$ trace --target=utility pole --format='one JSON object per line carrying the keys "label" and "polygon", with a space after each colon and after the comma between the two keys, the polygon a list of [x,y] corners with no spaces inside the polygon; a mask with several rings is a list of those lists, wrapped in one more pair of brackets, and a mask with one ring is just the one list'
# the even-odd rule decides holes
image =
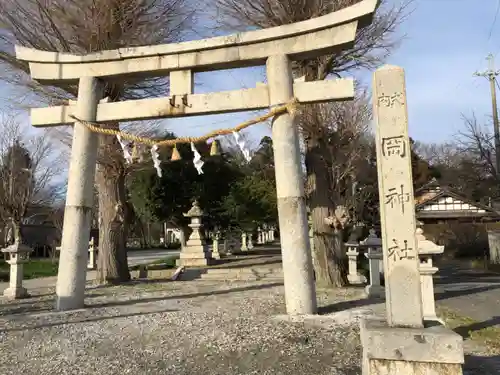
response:
{"label": "utility pole", "polygon": [[500,70],[495,70],[495,65],[494,56],[490,53],[487,58],[489,63],[489,67],[487,71],[483,72],[477,72],[473,74],[476,76],[483,77],[488,79],[490,83],[492,106],[494,127],[494,131],[495,151],[496,161],[495,166],[497,179],[500,175],[500,127],[499,122],[497,102],[496,95],[496,77],[500,74]]}

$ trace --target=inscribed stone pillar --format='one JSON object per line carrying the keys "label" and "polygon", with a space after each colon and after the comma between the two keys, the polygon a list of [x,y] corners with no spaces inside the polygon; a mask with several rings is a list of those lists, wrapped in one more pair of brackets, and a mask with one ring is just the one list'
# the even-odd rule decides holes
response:
{"label": "inscribed stone pillar", "polygon": [[373,92],[374,100],[374,114],[377,122],[376,135],[377,162],[379,189],[379,194],[385,276],[387,317],[389,326],[422,327],[423,323],[418,255],[416,246],[415,231],[416,225],[411,163],[411,147],[409,141],[403,69],[387,66],[375,72]]}
{"label": "inscribed stone pillar", "polygon": [[461,375],[464,358],[462,337],[454,332],[440,325],[424,326],[418,252],[415,231],[415,213],[411,167],[411,152],[408,134],[405,81],[403,69],[393,66],[384,66],[375,72],[373,85],[374,115],[377,133],[376,140],[381,222],[382,230],[387,316],[387,321],[371,319],[362,320],[360,333],[363,350],[362,375]]}

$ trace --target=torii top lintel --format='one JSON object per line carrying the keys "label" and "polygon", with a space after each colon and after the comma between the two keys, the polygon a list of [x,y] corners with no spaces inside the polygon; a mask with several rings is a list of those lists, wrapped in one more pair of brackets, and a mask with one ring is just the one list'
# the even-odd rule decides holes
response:
{"label": "torii top lintel", "polygon": [[357,29],[371,23],[373,15],[380,0],[363,0],[354,5],[320,17],[296,23],[261,30],[245,32],[232,35],[172,44],[117,49],[82,55],[44,51],[16,46],[16,57],[20,60],[29,61],[31,77],[36,80],[48,82],[76,81],[81,77],[89,76],[107,78],[119,76],[161,76],[171,71],[180,70],[190,70],[198,72],[260,65],[264,64],[267,58],[278,53],[287,55],[295,59],[321,56],[349,46],[354,41]]}

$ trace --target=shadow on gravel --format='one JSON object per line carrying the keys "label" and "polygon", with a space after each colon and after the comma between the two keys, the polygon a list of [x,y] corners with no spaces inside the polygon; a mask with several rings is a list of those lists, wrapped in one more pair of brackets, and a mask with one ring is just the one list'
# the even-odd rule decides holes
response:
{"label": "shadow on gravel", "polygon": [[382,303],[386,300],[378,298],[364,298],[366,299],[361,299],[348,301],[344,301],[330,305],[324,306],[318,308],[318,314],[322,315],[334,313],[346,310],[351,309],[362,307],[369,305]]}
{"label": "shadow on gravel", "polygon": [[471,333],[481,330],[486,329],[491,327],[500,326],[500,316],[496,316],[491,319],[481,322],[473,323],[468,325],[460,326],[455,328],[454,331],[462,336],[464,339],[469,338]]}
{"label": "shadow on gravel", "polygon": [[[14,302],[10,302],[5,304],[0,303],[0,316],[6,316],[22,314],[27,313],[32,313],[48,311],[52,310],[55,303],[55,292],[50,294],[46,294],[42,296],[38,295],[27,299]],[[90,299],[104,296],[107,294],[99,293],[87,293],[84,299]],[[43,297],[42,301],[37,299]],[[53,297],[51,298],[45,298],[47,297]]]}
{"label": "shadow on gravel", "polygon": [[274,283],[229,289],[225,290],[219,290],[200,293],[196,293],[183,295],[163,296],[139,299],[126,300],[122,301],[115,301],[106,303],[89,305],[89,307],[94,308],[106,307],[123,306],[132,305],[142,303],[155,302],[167,300],[178,299],[189,299],[194,298],[228,294],[247,291],[258,290],[272,288],[280,286],[283,286],[283,283],[279,282],[278,283]]}
{"label": "shadow on gravel", "polygon": [[[84,317],[79,320],[77,316],[75,320],[62,321],[58,322],[36,324],[28,325],[21,327],[2,329],[0,329],[0,333],[7,332],[12,332],[29,330],[42,328],[46,328],[69,325],[76,324],[89,323],[121,318],[128,318],[138,316],[143,316],[156,314],[161,313],[175,312],[179,310],[168,309],[168,310],[155,311],[149,312],[141,312],[125,314],[121,314],[106,316],[100,316]],[[55,311],[52,316],[64,316],[64,312],[60,313]],[[78,311],[84,311],[83,309]],[[70,319],[72,317],[67,317]]]}
{"label": "shadow on gravel", "polygon": [[489,375],[500,374],[500,356],[491,356],[491,357],[471,355],[465,355],[465,363],[463,367],[464,375]]}

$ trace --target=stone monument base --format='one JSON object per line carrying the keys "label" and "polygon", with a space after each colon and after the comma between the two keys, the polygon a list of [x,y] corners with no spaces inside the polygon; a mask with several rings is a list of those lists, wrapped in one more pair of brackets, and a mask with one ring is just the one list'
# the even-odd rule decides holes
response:
{"label": "stone monument base", "polygon": [[216,264],[216,260],[212,258],[183,258],[185,259],[180,259],[176,260],[176,265],[179,267],[183,266],[186,267],[192,267],[207,266]]}
{"label": "stone monument base", "polygon": [[360,274],[356,274],[356,275],[349,274],[347,277],[350,284],[355,285],[360,285],[366,283],[367,281],[366,277]]}
{"label": "stone monument base", "polygon": [[462,375],[462,364],[464,363],[463,340],[461,336],[443,326],[435,324],[424,328],[397,328],[389,327],[385,321],[372,319],[361,320],[361,341],[363,349],[362,368],[362,375]]}
{"label": "stone monument base", "polygon": [[367,293],[368,297],[379,298],[384,298],[385,296],[385,287],[378,285],[367,285],[365,288],[365,292]]}
{"label": "stone monument base", "polygon": [[176,263],[177,266],[191,267],[206,266],[215,264],[216,260],[212,258],[211,254],[210,252],[206,252],[200,249],[194,248],[191,249],[187,247],[185,247],[180,254],[180,259],[177,260]]}
{"label": "stone monument base", "polygon": [[10,288],[5,289],[3,293],[4,297],[11,299],[19,299],[31,297],[27,291],[24,287],[13,288],[9,287]]}

